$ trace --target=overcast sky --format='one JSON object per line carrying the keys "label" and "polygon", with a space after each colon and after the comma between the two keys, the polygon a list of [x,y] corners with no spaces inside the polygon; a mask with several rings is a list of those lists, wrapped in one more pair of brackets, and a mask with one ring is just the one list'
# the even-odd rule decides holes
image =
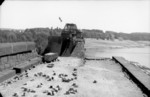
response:
{"label": "overcast sky", "polygon": [[[1,7],[0,18],[0,28],[4,28],[23,29],[27,28],[44,27],[58,27],[63,28],[66,22],[67,23],[76,23],[79,29],[96,29],[109,30],[119,32],[131,33],[132,32],[150,32],[150,0],[139,0],[131,1],[125,0],[117,1],[119,0],[99,1],[45,1],[38,1],[34,0],[30,1],[21,1],[15,0],[17,1],[5,1]],[[60,16],[63,21],[63,22],[58,21]]]}

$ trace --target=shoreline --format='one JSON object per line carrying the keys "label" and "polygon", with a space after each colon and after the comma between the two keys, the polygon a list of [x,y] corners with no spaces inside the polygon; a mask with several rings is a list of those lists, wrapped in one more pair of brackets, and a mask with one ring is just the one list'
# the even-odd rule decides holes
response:
{"label": "shoreline", "polygon": [[143,66],[137,62],[134,62],[130,61],[130,65],[131,64],[139,68],[145,73],[149,76],[150,76],[150,68],[149,68],[145,66]]}
{"label": "shoreline", "polygon": [[[129,61],[129,63],[137,67],[149,76],[150,76],[150,68],[149,68],[145,66],[140,65],[140,63],[131,61]],[[101,61],[107,60],[111,60],[111,58],[107,57],[101,57],[95,58],[89,57],[85,57],[85,60],[103,60]]]}
{"label": "shoreline", "polygon": [[150,42],[148,41],[136,41],[126,40],[120,41],[116,40],[118,41],[104,40],[99,40],[101,39],[98,40],[94,39],[90,39],[86,38],[85,40],[90,44],[86,45],[86,48],[90,48],[92,44],[93,47],[93,43],[95,45],[96,44],[100,44],[96,47],[100,47],[106,49],[117,49],[132,48],[141,48],[150,47]]}
{"label": "shoreline", "polygon": [[[49,97],[47,96],[52,95],[55,97],[64,97],[68,96],[75,97],[75,96],[80,97],[80,96],[87,97],[100,97],[98,96],[107,97],[113,96],[116,97],[144,97],[145,94],[144,94],[136,84],[137,83],[133,83],[125,72],[123,72],[122,66],[114,60],[110,58],[104,57],[103,58],[95,57],[93,52],[88,54],[91,54],[91,57],[86,56],[85,61],[81,58],[71,57],[58,57],[58,59],[54,61],[53,62],[40,64],[34,67],[27,70],[18,76],[18,79],[14,79],[15,77],[13,79],[9,79],[3,84],[1,84],[0,89],[1,90],[3,95],[7,97],[7,96],[14,95],[24,95],[27,97],[38,97],[36,96],[45,97]],[[99,46],[93,43],[95,48],[95,47]],[[89,45],[86,41],[85,46]],[[93,50],[97,53],[98,52],[94,50],[93,48]],[[86,49],[86,53],[88,53]],[[78,49],[75,50],[78,51]]]}
{"label": "shoreline", "polygon": [[[122,41],[114,41],[102,40],[90,39],[86,39],[87,44],[85,44],[85,47],[87,51],[86,56],[103,57],[107,57],[111,58],[113,56],[122,56],[126,58],[130,61],[139,62],[137,63],[144,64],[143,66],[150,68],[149,67],[149,63],[148,58],[150,55],[150,46],[147,44],[150,44],[147,40],[146,42],[144,41],[135,42],[133,41],[126,41],[128,40]],[[144,60],[141,60],[139,59],[144,58]],[[133,56],[138,56],[136,57]],[[144,57],[141,57],[142,56]]]}

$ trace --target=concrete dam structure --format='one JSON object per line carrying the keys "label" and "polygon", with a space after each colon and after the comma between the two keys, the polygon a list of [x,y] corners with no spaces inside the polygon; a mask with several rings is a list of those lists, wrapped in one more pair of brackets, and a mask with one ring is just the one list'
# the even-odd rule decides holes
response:
{"label": "concrete dam structure", "polygon": [[[43,59],[42,56],[38,55],[36,49],[36,44],[33,42],[18,42],[14,43],[1,43],[0,46],[0,82],[2,82],[18,73],[21,73],[27,69],[31,68],[33,66],[38,64],[42,62]],[[56,53],[55,55],[51,57],[50,61],[55,60],[58,56],[70,56],[75,57],[84,58],[84,43],[82,38],[81,40],[82,35],[81,34],[77,29],[76,25],[74,24],[66,24],[65,28],[62,32],[62,35],[60,36],[50,36],[48,42],[49,40],[49,42],[46,49],[45,50],[44,55],[48,53]],[[53,57],[55,58],[52,58]],[[10,77],[7,77],[8,76]]]}
{"label": "concrete dam structure", "polygon": [[[36,44],[33,42],[27,42],[5,43],[1,43],[0,46],[0,96],[5,97],[49,97],[47,96],[60,97],[72,96],[81,97],[140,97],[150,97],[150,85],[149,80],[150,82],[150,77],[144,73],[136,67],[132,65],[126,60],[124,58],[120,57],[113,56],[112,58],[103,58],[89,57],[85,56],[87,49],[92,50],[93,49],[85,47],[85,44],[88,45],[80,32],[77,30],[76,25],[72,24],[67,24],[62,33],[61,36],[49,36],[48,44],[43,54],[44,55],[39,55],[36,50]],[[96,45],[90,45],[94,47]]]}
{"label": "concrete dam structure", "polygon": [[[75,24],[67,23],[62,31],[61,36],[49,36],[49,38],[48,38],[48,46],[46,48],[44,52],[44,54],[49,53],[49,52],[54,52],[54,53],[57,53],[59,56],[72,56],[73,55],[74,57],[75,53],[72,52],[77,52],[77,53],[83,51],[83,50],[79,50],[85,47],[81,45],[84,45],[84,38],[83,38],[83,33],[78,30],[77,27]],[[81,55],[77,54],[77,56],[83,56],[84,54],[83,52]],[[77,49],[77,48],[80,48],[80,49]],[[82,48],[80,48],[81,46]],[[75,49],[76,48],[76,49]],[[75,49],[75,50],[74,49]]]}
{"label": "concrete dam structure", "polygon": [[[35,44],[34,42],[19,42],[17,43],[1,43],[0,46],[0,82],[2,82],[9,78],[10,77],[14,76],[17,72],[14,68],[18,68],[22,66],[22,69],[26,67],[30,68],[28,67],[34,65],[41,63],[41,61],[42,61],[40,56],[38,55],[36,51]],[[27,66],[28,65],[30,66]]]}

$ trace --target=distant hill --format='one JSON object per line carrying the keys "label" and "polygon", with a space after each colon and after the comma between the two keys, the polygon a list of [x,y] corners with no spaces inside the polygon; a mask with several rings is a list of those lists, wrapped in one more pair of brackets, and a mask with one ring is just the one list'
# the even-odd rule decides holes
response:
{"label": "distant hill", "polygon": [[127,33],[119,33],[112,31],[107,31],[103,32],[103,30],[97,30],[93,29],[91,30],[85,29],[81,30],[84,32],[84,37],[91,38],[103,39],[112,40],[117,39],[121,40],[125,40],[140,41],[150,41],[150,33],[143,33],[145,32],[141,33],[143,32],[129,33],[131,34]]}
{"label": "distant hill", "polygon": [[[0,43],[22,42],[29,41],[34,41],[36,44],[37,49],[39,54],[42,54],[46,47],[48,43],[48,37],[51,36],[60,36],[61,34],[62,29],[57,28],[53,29],[47,28],[30,28],[32,29],[27,29],[23,30],[19,29],[20,30],[12,29],[0,29]],[[83,34],[85,38],[94,38],[101,39],[106,40],[104,39],[111,40],[117,39],[121,40],[125,40],[142,41],[150,41],[150,33],[133,33],[129,34],[125,33],[119,33],[112,31],[105,31],[105,33],[104,34],[103,30],[91,29],[93,30],[86,29],[82,29]]]}

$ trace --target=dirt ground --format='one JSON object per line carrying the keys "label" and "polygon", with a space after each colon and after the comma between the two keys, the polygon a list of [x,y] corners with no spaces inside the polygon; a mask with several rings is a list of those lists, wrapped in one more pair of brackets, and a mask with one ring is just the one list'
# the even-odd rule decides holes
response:
{"label": "dirt ground", "polygon": [[[94,60],[86,62],[84,67],[81,67],[78,71],[79,75],[80,73],[79,80],[79,86],[80,86],[79,90],[83,96],[80,97],[143,97],[143,95],[139,88],[127,78],[127,77],[122,71],[120,66],[113,61],[108,59],[107,60],[93,61]],[[96,83],[93,82],[96,81]]]}
{"label": "dirt ground", "polygon": [[[39,97],[56,96],[54,97],[61,96],[61,97],[71,94],[70,91],[75,94],[76,92],[77,94],[77,90],[76,88],[78,87],[76,82],[77,78],[77,70],[76,68],[80,65],[81,61],[81,59],[68,57],[69,58],[60,58],[55,62],[43,64],[41,64],[31,69],[24,72],[20,75],[16,76],[13,78],[5,82],[0,85],[0,90],[3,96],[6,97]],[[69,91],[70,87],[72,89]],[[67,92],[68,91],[70,92]]]}
{"label": "dirt ground", "polygon": [[[40,64],[31,69],[24,72],[20,75],[14,77],[1,84],[0,85],[0,91],[3,96],[4,97],[47,97],[51,96],[56,97],[142,97],[144,96],[140,89],[131,81],[128,78],[122,71],[120,66],[109,58],[95,61],[97,60],[85,60],[85,64],[83,64],[83,60],[73,57],[59,57],[57,61],[49,63]],[[85,47],[89,48],[88,44],[85,44]],[[94,56],[95,55],[90,55],[90,57]],[[95,44],[91,44],[89,45],[93,45]]]}
{"label": "dirt ground", "polygon": [[136,85],[127,79],[127,77],[122,73],[121,69],[118,64],[114,63],[114,61],[107,59],[108,60],[94,61],[86,61],[84,65],[82,65],[82,60],[77,58],[69,57],[59,57],[59,59],[55,62],[43,64],[38,65],[30,70],[28,70],[20,75],[16,76],[13,78],[0,85],[0,90],[3,96],[4,97],[47,97],[51,96],[58,97],[107,97],[142,97],[143,95],[142,93]]}

